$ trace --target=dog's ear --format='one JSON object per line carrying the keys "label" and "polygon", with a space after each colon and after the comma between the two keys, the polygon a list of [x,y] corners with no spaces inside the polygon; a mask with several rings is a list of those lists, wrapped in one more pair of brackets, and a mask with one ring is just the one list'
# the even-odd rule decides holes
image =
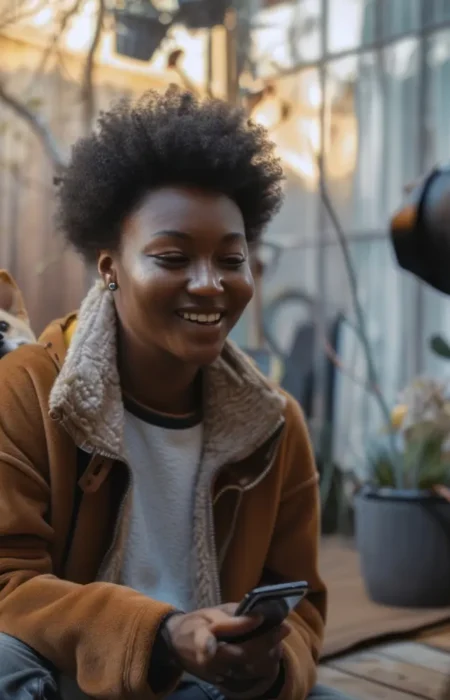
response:
{"label": "dog's ear", "polygon": [[29,320],[22,295],[14,279],[7,270],[1,269],[0,272],[0,308],[14,316],[26,322],[29,322]]}

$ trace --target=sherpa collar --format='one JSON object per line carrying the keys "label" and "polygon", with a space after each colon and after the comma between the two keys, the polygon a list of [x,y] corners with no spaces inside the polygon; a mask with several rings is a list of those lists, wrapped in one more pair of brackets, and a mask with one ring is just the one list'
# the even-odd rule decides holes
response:
{"label": "sherpa collar", "polygon": [[[99,281],[91,288],[80,309],[76,331],[50,396],[50,408],[52,416],[62,423],[78,446],[90,452],[96,452],[118,459],[123,459],[123,435],[124,413],[117,362],[117,337],[116,316],[112,293]],[[220,358],[206,369],[204,380],[204,419],[205,453],[215,452],[223,464],[240,461],[262,445],[279,424],[283,412],[284,400],[280,393],[274,389],[248,358],[231,341],[227,341]]]}

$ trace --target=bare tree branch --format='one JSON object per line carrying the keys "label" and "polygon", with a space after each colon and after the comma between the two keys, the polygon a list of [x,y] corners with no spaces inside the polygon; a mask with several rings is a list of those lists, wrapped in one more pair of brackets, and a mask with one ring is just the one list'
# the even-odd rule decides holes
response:
{"label": "bare tree branch", "polygon": [[105,0],[97,0],[98,8],[95,29],[90,47],[86,58],[81,93],[84,105],[84,110],[85,126],[87,133],[92,128],[92,124],[96,114],[95,95],[93,87],[93,75],[95,55],[101,39],[103,29],[104,19],[106,11],[106,5]]}
{"label": "bare tree branch", "polygon": [[388,404],[381,390],[376,366],[373,355],[372,347],[366,321],[365,313],[359,297],[358,282],[349,247],[345,233],[330,197],[323,175],[322,163],[320,163],[320,170],[322,174],[320,185],[320,191],[321,201],[332,223],[343,258],[347,274],[358,332],[362,344],[366,362],[368,377],[368,387],[377,401],[381,412],[384,418],[390,441],[391,452],[395,465],[395,472],[398,489],[403,487],[403,474],[397,458],[398,452],[393,436],[391,416]]}
{"label": "bare tree branch", "polygon": [[84,0],[75,0],[72,6],[65,12],[61,16],[57,29],[51,38],[50,41],[42,55],[41,59],[30,81],[29,90],[33,87],[38,79],[44,71],[50,57],[57,47],[60,40],[64,34],[72,17],[78,13]]}
{"label": "bare tree branch", "polygon": [[24,20],[35,15],[47,6],[48,0],[44,0],[36,7],[31,8],[27,7],[28,3],[24,0],[23,1],[15,4],[12,2],[6,10],[0,14],[0,31],[4,29],[8,26]]}
{"label": "bare tree branch", "polygon": [[[63,170],[67,162],[66,156],[44,120],[28,106],[26,102],[11,94],[4,85],[0,84],[0,100],[17,114],[16,115],[26,122],[30,128],[40,141],[47,155],[53,164],[57,172]],[[93,83],[92,79],[95,55],[101,38],[106,10],[106,0],[98,0],[98,11],[95,29],[91,44],[86,58],[83,76],[81,92],[84,105],[86,130],[90,130],[95,114],[95,107]],[[73,4],[62,16],[59,24],[59,28],[52,37],[40,60],[34,80],[41,74],[45,67],[49,58],[58,45],[59,40],[67,28],[70,20],[79,10],[85,0],[74,0]],[[18,15],[17,10],[14,15],[15,20]],[[13,14],[7,16],[12,20]]]}
{"label": "bare tree branch", "polygon": [[194,95],[199,96],[199,91],[189,77],[180,64],[182,59],[184,55],[184,51],[181,49],[176,49],[170,53],[167,60],[167,68],[174,71],[178,76],[184,88],[189,91],[193,93]]}
{"label": "bare tree branch", "polygon": [[390,411],[387,403],[380,389],[380,384],[378,378],[378,372],[373,357],[371,343],[367,327],[365,314],[359,298],[359,293],[357,277],[353,264],[346,236],[330,198],[328,191],[324,182],[321,185],[321,199],[324,206],[333,225],[345,264],[352,300],[360,338],[364,351],[367,366],[369,385],[377,398],[380,409],[389,426],[390,420]]}
{"label": "bare tree branch", "polygon": [[364,379],[356,375],[350,368],[345,365],[330,343],[326,339],[324,342],[324,349],[327,356],[334,366],[343,374],[350,378],[353,383],[365,389],[366,391],[373,392],[374,388]]}
{"label": "bare tree branch", "polygon": [[4,86],[0,84],[0,100],[14,111],[19,117],[25,121],[33,132],[39,139],[56,170],[60,171],[66,166],[66,158],[51,132],[43,120],[24,103],[7,91]]}

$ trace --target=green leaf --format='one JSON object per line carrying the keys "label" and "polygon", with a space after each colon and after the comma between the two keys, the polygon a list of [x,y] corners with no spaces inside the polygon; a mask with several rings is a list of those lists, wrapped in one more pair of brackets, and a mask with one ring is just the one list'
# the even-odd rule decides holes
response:
{"label": "green leaf", "polygon": [[443,445],[446,435],[440,431],[431,429],[429,433],[421,438],[412,440],[407,443],[404,455],[404,476],[405,484],[410,488],[428,488],[442,479],[444,479],[443,483],[447,483],[446,468],[443,461]]}
{"label": "green leaf", "polygon": [[371,482],[378,487],[396,487],[395,469],[398,464],[403,476],[403,483],[405,488],[428,490],[437,484],[450,485],[450,465],[447,455],[444,450],[444,445],[449,436],[448,431],[437,428],[433,423],[427,424],[423,423],[413,439],[407,441],[403,452],[394,459],[391,450],[384,444],[376,444],[369,454],[369,464],[371,472]]}
{"label": "green leaf", "polygon": [[376,446],[369,452],[368,460],[369,464],[370,482],[379,487],[395,487],[396,482],[395,477],[395,460],[393,457],[390,449],[384,445]]}
{"label": "green leaf", "polygon": [[433,335],[430,340],[430,349],[437,355],[441,357],[446,359],[450,359],[450,346],[447,342],[442,336],[438,335]]}

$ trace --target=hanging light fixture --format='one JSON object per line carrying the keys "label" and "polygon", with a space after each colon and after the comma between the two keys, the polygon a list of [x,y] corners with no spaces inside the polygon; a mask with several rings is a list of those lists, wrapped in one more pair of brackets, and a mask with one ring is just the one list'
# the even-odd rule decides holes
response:
{"label": "hanging light fixture", "polygon": [[213,27],[224,23],[227,10],[232,6],[232,0],[178,0],[179,10],[177,17],[177,22],[184,24],[187,28],[194,29],[209,29]]}
{"label": "hanging light fixture", "polygon": [[188,29],[194,30],[201,29],[208,29],[224,23],[227,11],[232,4],[232,0],[117,0],[115,12],[116,24],[116,52],[123,56],[143,61],[149,61],[162,42],[171,26],[175,23],[184,25]]}
{"label": "hanging light fixture", "polygon": [[122,56],[142,61],[149,61],[162,42],[174,20],[174,14],[168,10],[172,7],[176,9],[171,0],[156,0],[152,3],[148,0],[122,0],[116,4],[115,15],[116,24],[115,37],[116,52]]}

